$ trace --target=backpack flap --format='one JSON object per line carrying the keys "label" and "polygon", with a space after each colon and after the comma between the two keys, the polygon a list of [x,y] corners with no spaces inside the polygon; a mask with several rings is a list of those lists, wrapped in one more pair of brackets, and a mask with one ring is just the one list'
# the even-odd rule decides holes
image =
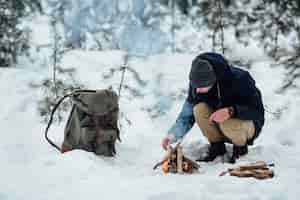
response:
{"label": "backpack flap", "polygon": [[74,104],[78,106],[81,110],[88,114],[93,115],[102,116],[100,115],[105,115],[111,112],[115,112],[119,110],[118,100],[118,96],[117,95],[114,91],[110,90],[96,90],[96,92],[86,92],[73,96],[73,100]]}

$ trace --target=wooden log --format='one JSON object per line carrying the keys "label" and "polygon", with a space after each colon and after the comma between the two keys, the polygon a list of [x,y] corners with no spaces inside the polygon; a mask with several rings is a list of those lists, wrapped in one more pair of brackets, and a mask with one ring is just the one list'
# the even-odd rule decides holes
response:
{"label": "wooden log", "polygon": [[272,170],[268,169],[257,169],[252,171],[255,173],[254,176],[255,178],[260,179],[265,179],[274,177],[274,172]]}
{"label": "wooden log", "polygon": [[231,176],[244,177],[251,177],[255,175],[255,173],[250,170],[244,170],[242,171],[238,169],[233,169],[235,170],[229,171],[229,172]]}
{"label": "wooden log", "polygon": [[164,173],[168,173],[170,168],[170,160],[169,159],[165,161],[162,165],[162,169]]}
{"label": "wooden log", "polygon": [[257,161],[259,162],[252,163],[248,165],[245,165],[238,167],[242,170],[248,170],[259,169],[268,167],[268,164],[266,162],[262,161]]}
{"label": "wooden log", "polygon": [[173,150],[171,146],[168,146],[166,155],[164,157],[162,160],[163,161],[161,161],[156,164],[155,165],[153,168],[153,170],[155,170],[160,166],[164,164],[164,163],[170,159],[171,155]]}
{"label": "wooden log", "polygon": [[183,159],[185,161],[186,161],[192,165],[195,170],[198,170],[200,167],[201,166],[194,161],[184,156]]}
{"label": "wooden log", "polygon": [[177,148],[177,173],[178,173],[182,174],[183,172],[183,155],[182,148],[183,147],[179,146]]}

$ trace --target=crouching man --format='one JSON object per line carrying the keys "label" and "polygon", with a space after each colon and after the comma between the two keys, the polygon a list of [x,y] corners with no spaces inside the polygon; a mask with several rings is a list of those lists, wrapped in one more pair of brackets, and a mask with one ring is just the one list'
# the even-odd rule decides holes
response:
{"label": "crouching man", "polygon": [[238,68],[229,65],[222,55],[214,53],[202,53],[193,60],[189,77],[189,89],[187,98],[184,103],[183,107],[175,123],[169,130],[167,135],[162,141],[162,146],[165,150],[168,145],[175,142],[186,134],[196,122],[204,135],[208,140],[210,144],[209,150],[206,156],[198,160],[208,162],[214,160],[217,156],[221,156],[226,153],[225,142],[233,143],[233,153],[230,162],[234,163],[237,158],[248,153],[248,145],[252,145],[254,140],[258,137],[264,124],[264,108],[260,91],[255,87],[255,82],[248,72]]}

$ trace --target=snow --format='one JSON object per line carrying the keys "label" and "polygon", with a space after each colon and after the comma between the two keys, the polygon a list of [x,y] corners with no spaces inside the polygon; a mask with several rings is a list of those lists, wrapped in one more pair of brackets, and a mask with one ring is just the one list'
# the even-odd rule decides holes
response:
{"label": "snow", "polygon": [[158,30],[151,28],[146,28],[141,25],[140,24],[135,22],[132,22],[127,24],[122,33],[121,36],[119,43],[120,48],[129,52],[130,54],[135,55],[146,56],[144,55],[157,54],[163,52],[167,43],[167,40],[163,33],[159,30]]}
{"label": "snow", "polygon": [[[169,127],[174,121],[181,107],[182,100],[178,100],[172,103],[163,116],[153,119],[140,108],[157,104],[163,96],[186,88],[187,82],[187,75],[193,55],[175,54],[163,54],[146,58],[135,58],[131,60],[130,66],[137,70],[147,82],[144,93],[144,98],[128,100],[125,98],[121,99],[121,109],[132,122],[132,127],[125,124],[122,129],[122,143],[117,144],[117,156],[113,158],[104,158],[78,150],[62,155],[45,142],[43,135],[45,124],[41,124],[35,107],[39,93],[28,86],[32,81],[47,76],[47,70],[43,67],[19,67],[11,69],[1,69],[0,78],[0,89],[6,94],[1,96],[0,121],[3,132],[0,147],[1,166],[0,199],[84,199],[97,197],[104,199],[145,199],[149,200],[170,199],[222,199],[226,198],[235,199],[297,199],[297,188],[300,178],[297,172],[300,165],[299,155],[299,134],[297,122],[300,116],[296,112],[298,100],[291,104],[285,118],[275,122],[267,113],[267,121],[262,133],[255,146],[251,147],[248,155],[238,161],[237,165],[259,160],[263,160],[275,163],[275,178],[270,180],[262,181],[251,179],[240,179],[228,176],[220,178],[218,174],[232,165],[228,164],[223,164],[219,161],[201,165],[200,173],[192,175],[164,175],[160,170],[156,171],[152,170],[153,165],[162,158],[164,153],[160,146],[160,141]],[[103,88],[112,83],[118,84],[119,76],[111,82],[101,82],[101,74],[106,72],[110,67],[120,66],[123,61],[124,52],[117,51],[101,52],[94,52],[72,51],[64,59],[64,67],[73,66],[77,68],[78,79],[90,88]],[[265,103],[273,109],[284,103],[287,98],[273,93],[280,82],[279,70],[269,67],[269,61],[257,61],[251,71],[263,93]],[[194,158],[208,145],[196,126],[183,141],[185,153]],[[51,128],[50,135],[58,144],[62,141],[63,129],[63,124],[55,125]],[[134,84],[127,74],[124,79],[130,84]],[[163,75],[159,83],[154,81],[159,75]],[[162,95],[157,99],[156,94]],[[272,77],[278,77],[277,81]]]}
{"label": "snow", "polygon": [[[163,157],[164,152],[160,146],[160,141],[175,120],[183,102],[183,97],[173,98],[173,95],[187,89],[188,74],[191,62],[196,54],[161,54],[144,57],[130,57],[128,65],[139,73],[146,84],[142,86],[136,82],[130,72],[125,73],[125,83],[140,90],[144,96],[135,99],[127,91],[123,90],[120,102],[121,110],[132,123],[130,127],[123,118],[121,133],[122,143],[117,143],[117,156],[113,158],[106,158],[78,150],[61,155],[45,141],[44,136],[45,125],[39,116],[36,109],[38,99],[42,97],[43,91],[31,89],[30,84],[51,76],[50,68],[41,61],[27,62],[23,61],[15,68],[0,69],[0,90],[2,94],[0,100],[0,118],[1,130],[0,157],[1,161],[0,180],[0,200],[15,200],[28,199],[32,200],[75,199],[83,200],[96,198],[114,200],[122,199],[153,200],[201,199],[206,200],[226,199],[237,200],[289,200],[298,199],[300,178],[298,171],[300,164],[300,135],[298,122],[300,118],[298,106],[300,102],[299,96],[292,91],[282,94],[276,93],[276,89],[280,86],[284,74],[280,67],[274,68],[270,60],[262,54],[258,47],[252,46],[242,49],[235,46],[228,56],[234,58],[252,60],[252,67],[250,71],[262,92],[264,102],[270,111],[287,106],[283,111],[282,118],[275,120],[271,114],[266,113],[266,123],[260,136],[253,146],[249,148],[249,154],[239,160],[234,166],[255,161],[262,160],[275,163],[275,177],[269,180],[241,179],[229,176],[219,177],[219,173],[234,165],[221,163],[220,159],[210,163],[202,163],[199,173],[189,175],[163,174],[160,170],[152,171],[153,165]],[[62,67],[76,67],[76,79],[90,89],[105,88],[111,85],[116,91],[122,74],[118,73],[111,79],[103,81],[102,76],[111,68],[123,65],[126,52],[120,51],[85,51],[75,50],[67,53],[63,60]],[[194,159],[206,150],[208,144],[196,125],[183,140],[184,153]],[[58,145],[62,142],[64,123],[52,125],[49,135]],[[36,45],[48,43],[50,38],[47,28],[42,26],[34,34]],[[155,108],[149,114],[164,113],[156,117],[152,117],[146,112],[147,108]],[[35,55],[36,59],[44,56]]]}

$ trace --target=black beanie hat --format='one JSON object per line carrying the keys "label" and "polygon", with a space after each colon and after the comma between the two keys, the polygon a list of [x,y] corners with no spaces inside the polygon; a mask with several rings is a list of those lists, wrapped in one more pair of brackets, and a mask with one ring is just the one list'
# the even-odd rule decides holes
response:
{"label": "black beanie hat", "polygon": [[200,88],[212,86],[216,81],[216,76],[213,68],[211,64],[207,61],[197,57],[197,58],[193,60],[191,70],[189,76],[190,82],[192,87],[195,88]]}

